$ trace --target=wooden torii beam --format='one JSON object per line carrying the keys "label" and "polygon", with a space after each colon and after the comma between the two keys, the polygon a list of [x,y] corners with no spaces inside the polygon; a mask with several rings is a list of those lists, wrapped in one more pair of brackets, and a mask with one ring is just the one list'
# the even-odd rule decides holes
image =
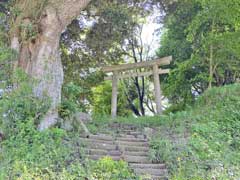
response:
{"label": "wooden torii beam", "polygon": [[[167,56],[169,57],[165,57],[158,59],[150,61],[146,61],[137,63],[125,64],[118,65],[108,66],[102,68],[102,71],[106,73],[110,72],[114,73],[112,74],[114,75],[103,78],[106,80],[112,80],[112,94],[111,111],[111,115],[114,119],[117,115],[117,92],[118,80],[120,79],[134,77],[148,76],[153,75],[154,79],[154,85],[155,97],[157,114],[161,114],[162,113],[161,92],[159,74],[164,74],[169,73],[169,69],[159,69],[159,66],[168,65],[170,64],[172,60],[172,56]],[[124,73],[119,73],[126,71],[139,68],[146,68],[148,67],[152,67],[152,70],[145,72]]]}

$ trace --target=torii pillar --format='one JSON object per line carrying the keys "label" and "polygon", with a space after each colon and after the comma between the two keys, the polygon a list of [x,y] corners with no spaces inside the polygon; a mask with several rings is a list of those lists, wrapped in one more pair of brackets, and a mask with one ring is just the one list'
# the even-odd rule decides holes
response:
{"label": "torii pillar", "polygon": [[111,117],[114,118],[117,116],[117,102],[118,86],[118,72],[116,71],[113,72],[112,85],[112,92],[111,107]]}
{"label": "torii pillar", "polygon": [[161,96],[162,96],[160,84],[160,80],[158,70],[159,72],[158,65],[156,64],[154,65],[153,66],[153,70],[154,86],[155,96],[156,108],[157,114],[161,114],[163,110],[162,107]]}

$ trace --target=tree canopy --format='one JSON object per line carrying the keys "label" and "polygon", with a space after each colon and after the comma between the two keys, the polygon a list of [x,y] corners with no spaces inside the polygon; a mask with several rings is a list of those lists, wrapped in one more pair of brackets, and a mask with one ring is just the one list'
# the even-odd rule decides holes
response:
{"label": "tree canopy", "polygon": [[[0,180],[76,180],[94,179],[99,180],[115,180],[132,179],[130,180],[165,178],[171,180],[239,180],[240,174],[240,26],[240,0],[234,0],[34,0],[0,0]],[[155,87],[159,85],[158,64],[153,67],[132,69],[124,74],[117,72],[108,75],[113,77],[113,83],[104,80],[105,75],[101,69],[104,66],[134,63],[144,63],[163,56],[172,56],[173,61],[164,67],[170,69],[170,74],[161,74],[160,82],[163,93],[155,93],[164,103],[163,114],[154,115],[156,111],[153,82]],[[118,118],[110,118],[112,89],[116,90],[117,78],[113,75],[130,76],[140,73],[153,74],[147,77],[119,78],[118,93],[113,90],[118,96]],[[153,44],[149,44],[149,37],[153,37]]]}
{"label": "tree canopy", "polygon": [[211,88],[213,86],[220,86],[236,82],[239,77],[239,21],[239,7],[240,5],[238,1],[210,1],[192,0],[188,1],[180,1],[175,3],[175,9],[169,12],[166,17],[165,24],[165,32],[161,40],[161,44],[157,54],[161,56],[173,54],[174,62],[172,66],[173,70],[169,77],[165,81],[164,93],[175,102],[180,103],[191,102],[195,97],[195,95],[203,93],[207,88]]}

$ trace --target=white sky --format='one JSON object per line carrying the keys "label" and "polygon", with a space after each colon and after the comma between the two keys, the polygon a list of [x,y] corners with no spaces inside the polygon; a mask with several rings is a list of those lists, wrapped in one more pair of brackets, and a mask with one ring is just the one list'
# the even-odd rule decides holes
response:
{"label": "white sky", "polygon": [[143,29],[142,35],[143,43],[148,46],[149,45],[151,45],[151,55],[155,56],[155,54],[156,50],[160,47],[160,43],[161,33],[159,34],[156,33],[156,30],[161,28],[163,26],[155,21],[159,13],[156,9],[152,16],[148,17],[147,20],[146,24],[144,24]]}

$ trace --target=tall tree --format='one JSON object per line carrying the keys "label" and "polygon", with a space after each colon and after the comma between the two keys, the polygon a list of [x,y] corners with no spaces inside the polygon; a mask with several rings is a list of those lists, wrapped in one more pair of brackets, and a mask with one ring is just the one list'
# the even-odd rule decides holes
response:
{"label": "tall tree", "polygon": [[[126,0],[127,1],[105,1],[99,4],[98,0],[90,6],[81,18],[74,21],[62,35],[62,53],[65,75],[65,83],[72,81],[82,87],[90,89],[93,87],[97,87],[103,80],[103,74],[99,71],[101,66],[116,64],[126,61],[131,62],[137,62],[145,60],[143,56],[147,56],[144,51],[141,36],[143,22],[145,18],[152,10],[153,5],[157,5],[153,2],[142,2]],[[138,115],[145,114],[144,102],[145,88],[145,80],[141,81],[140,78],[135,78],[134,81],[132,88],[136,89],[136,91],[131,91],[131,95],[127,96],[129,99],[129,107]],[[93,103],[92,100],[92,93],[88,91],[82,96],[86,96],[82,100],[87,99],[87,102]],[[127,87],[126,93],[130,94],[129,87]],[[137,104],[132,102],[138,100]]]}
{"label": "tall tree", "polygon": [[61,89],[63,81],[63,69],[59,52],[59,42],[61,34],[69,23],[70,24],[90,2],[90,0],[76,0],[72,1],[52,0],[35,1],[29,0],[14,0],[12,5],[10,30],[11,46],[14,49],[19,53],[18,63],[16,65],[23,69],[32,77],[36,79],[36,83],[34,89],[35,96],[41,97],[45,95],[49,96],[52,102],[51,107],[42,122],[40,123],[39,128],[42,129],[47,128],[55,123],[58,116],[57,107],[60,102],[61,96]]}
{"label": "tall tree", "polygon": [[200,94],[205,90],[214,86],[221,86],[227,84],[234,83],[239,76],[239,49],[239,14],[240,16],[239,8],[240,4],[237,0],[229,1],[225,0],[221,1],[191,0],[182,0],[174,3],[174,7],[168,12],[165,24],[166,31],[162,39],[160,48],[157,54],[160,56],[172,54],[174,58],[174,62],[172,65],[172,71],[169,77],[165,79],[165,84],[164,93],[176,104],[184,105],[194,100],[196,95]]}
{"label": "tall tree", "polygon": [[[155,113],[155,110],[153,106],[152,99],[153,101],[152,91],[150,91],[149,87],[151,82],[151,78],[147,77],[134,77],[136,78],[131,78],[127,80],[124,80],[123,82],[126,88],[125,89],[125,93],[128,100],[128,103],[129,107],[133,112],[136,116],[145,116],[147,110],[152,111],[150,112]],[[123,51],[125,56],[125,61],[135,63],[152,60],[151,59],[155,56],[150,52],[151,50],[151,46],[152,46],[151,42],[144,42],[143,35],[143,29],[145,21],[138,24],[138,25],[131,34],[122,48]],[[144,71],[144,69],[138,69],[134,71],[140,72]]]}
{"label": "tall tree", "polygon": [[240,58],[239,53],[240,47],[239,45],[240,41],[238,37],[240,32],[239,21],[240,23],[240,10],[239,12],[240,5],[239,1],[235,0],[229,1],[224,0],[222,1],[213,0],[211,1],[197,0],[201,7],[201,9],[193,20],[191,24],[188,29],[188,37],[189,41],[193,43],[194,50],[192,58],[196,58],[197,60],[207,64],[208,68],[208,86],[210,89],[213,85],[216,86],[220,86],[226,84],[232,83],[236,81],[236,77],[239,76],[239,60]]}

